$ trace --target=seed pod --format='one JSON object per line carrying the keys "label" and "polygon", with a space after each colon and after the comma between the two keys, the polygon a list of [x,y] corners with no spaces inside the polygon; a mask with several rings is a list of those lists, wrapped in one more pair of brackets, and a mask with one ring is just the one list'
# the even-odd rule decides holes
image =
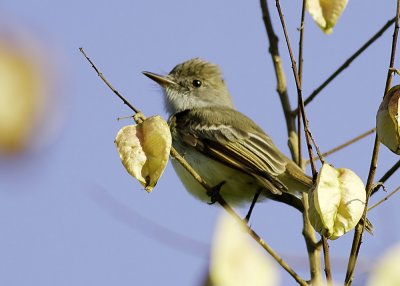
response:
{"label": "seed pod", "polygon": [[210,270],[209,285],[222,286],[220,285],[235,286],[240,286],[244,285],[251,286],[271,286],[279,284],[279,272],[274,264],[250,238],[243,223],[236,220],[224,213],[219,220],[213,241],[211,253]]}
{"label": "seed pod", "polygon": [[160,116],[154,116],[146,119],[143,122],[136,125],[131,125],[121,128],[116,136],[115,143],[123,165],[129,174],[136,178],[145,188],[146,192],[151,192],[162,174],[167,164],[171,147],[171,136],[168,125]]}
{"label": "seed pod", "polygon": [[391,88],[385,96],[381,104],[377,113],[376,119],[376,123],[377,135],[380,141],[388,148],[393,152],[400,155],[400,117],[399,119],[400,111],[400,84]]}
{"label": "seed pod", "polygon": [[381,257],[375,258],[374,261],[374,266],[370,274],[366,285],[369,286],[383,285],[388,286],[395,286],[400,285],[400,244],[398,243],[389,247]]}
{"label": "seed pod", "polygon": [[309,212],[310,221],[316,231],[332,240],[337,238],[354,228],[361,218],[363,213],[366,199],[366,194],[364,185],[360,178],[355,173],[349,169],[342,168],[336,169],[332,167],[328,164],[324,163],[317,177],[316,185],[309,198],[310,207]]}
{"label": "seed pod", "polygon": [[348,0],[307,0],[307,9],[310,14],[314,20],[324,33],[328,34],[332,33],[334,27],[337,21],[345,8],[347,4]]}

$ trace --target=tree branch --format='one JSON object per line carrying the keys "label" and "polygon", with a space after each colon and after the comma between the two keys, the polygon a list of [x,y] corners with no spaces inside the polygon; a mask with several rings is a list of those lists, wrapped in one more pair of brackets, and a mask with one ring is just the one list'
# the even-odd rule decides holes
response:
{"label": "tree branch", "polygon": [[264,25],[267,33],[269,44],[269,52],[271,56],[277,82],[277,87],[276,89],[280,99],[285,118],[287,130],[289,141],[288,141],[291,154],[293,160],[297,163],[299,162],[299,151],[297,143],[298,137],[296,130],[295,120],[291,114],[291,108],[287,90],[285,71],[284,73],[282,62],[279,51],[278,42],[279,40],[274,30],[271,19],[269,9],[267,4],[267,0],[260,0],[260,3]]}
{"label": "tree branch", "polygon": [[[297,89],[298,101],[306,139],[309,156],[311,163],[311,167],[313,176],[313,180],[315,183],[317,173],[313,159],[312,146],[312,140],[311,133],[309,129],[308,121],[305,113],[304,104],[302,96],[302,84],[294,58],[289,39],[283,14],[280,5],[279,0],[276,0],[276,5],[282,27],[284,34],[292,65],[292,69],[296,84]],[[312,242],[309,240],[315,240],[315,234],[310,223],[308,219],[308,215],[305,207],[305,210],[303,216],[304,227],[303,231],[309,252],[310,268],[311,276],[311,283],[314,285],[321,285],[322,282],[321,271],[319,256],[319,252],[315,246],[317,244],[310,245],[308,244]],[[303,205],[308,198],[308,194],[303,193]],[[301,28],[304,33],[304,19],[302,19]],[[305,9],[305,1],[303,1],[303,9]],[[314,249],[310,255],[310,247]]]}
{"label": "tree branch", "polygon": [[378,183],[381,183],[375,186],[372,191],[371,196],[376,193],[381,185],[382,184],[383,184],[397,171],[400,167],[400,160],[399,160],[381,177],[378,181]]}
{"label": "tree branch", "polygon": [[[328,151],[321,154],[322,157],[326,157],[348,146],[358,141],[375,132],[376,128],[373,128],[359,135],[340,145]],[[317,160],[318,160],[320,156],[316,156],[312,159]],[[307,165],[309,162],[309,160],[307,160],[306,163]]]}
{"label": "tree branch", "polygon": [[[306,98],[304,102],[305,106],[309,104],[327,85],[331,82],[344,70],[360,55],[373,43],[395,22],[395,18],[394,18],[390,20],[375,34],[362,46],[351,56],[330,76],[318,87]],[[295,116],[297,113],[297,109],[292,112],[292,116]]]}
{"label": "tree branch", "polygon": [[317,172],[316,170],[314,161],[312,160],[313,156],[312,151],[312,142],[310,134],[308,121],[306,117],[302,95],[302,88],[298,73],[297,72],[297,66],[293,54],[285,23],[283,14],[281,9],[279,0],[276,0],[276,5],[284,34],[292,65],[292,69],[296,84],[298,97],[298,101],[301,103],[300,108],[301,113],[303,121],[304,130],[307,144],[307,147],[311,163],[312,175],[315,180]]}
{"label": "tree branch", "polygon": [[[363,215],[361,220],[356,226],[351,250],[349,258],[347,270],[344,284],[347,286],[351,285],[358,256],[360,248],[362,241],[362,237],[365,227],[366,217],[368,205],[369,198],[372,192],[372,187],[376,169],[377,167],[377,163],[380,143],[377,136],[375,136],[374,146],[371,160],[369,176],[368,177],[366,187],[367,196]],[[397,5],[395,21],[395,26],[393,34],[392,45],[390,60],[386,82],[385,86],[384,95],[386,95],[391,85],[393,75],[393,71],[396,53],[397,40],[398,36],[399,25],[400,9],[400,0],[397,0]]]}
{"label": "tree branch", "polygon": [[382,199],[373,205],[374,206],[369,207],[367,211],[369,212],[370,211],[384,202],[388,200],[388,199],[399,191],[400,191],[400,186],[398,187],[393,191]]}

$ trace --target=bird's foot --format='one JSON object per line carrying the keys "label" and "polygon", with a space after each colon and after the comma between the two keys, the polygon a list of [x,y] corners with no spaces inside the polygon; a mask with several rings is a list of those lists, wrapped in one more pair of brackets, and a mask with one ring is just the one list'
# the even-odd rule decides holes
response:
{"label": "bird's foot", "polygon": [[223,181],[221,182],[207,191],[207,194],[210,198],[210,202],[207,204],[213,204],[219,200],[221,187],[227,182]]}

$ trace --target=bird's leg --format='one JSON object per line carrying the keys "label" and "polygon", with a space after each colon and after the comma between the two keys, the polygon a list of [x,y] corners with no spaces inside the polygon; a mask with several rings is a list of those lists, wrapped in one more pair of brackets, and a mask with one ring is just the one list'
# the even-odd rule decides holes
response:
{"label": "bird's leg", "polygon": [[212,189],[207,191],[207,195],[210,196],[210,200],[212,200],[207,204],[213,204],[218,201],[218,199],[220,195],[220,190],[222,186],[227,182],[223,181],[221,182],[215,186],[211,188]]}
{"label": "bird's leg", "polygon": [[250,207],[248,212],[245,218],[244,217],[244,222],[247,224],[248,223],[252,213],[254,207],[258,199],[261,192],[261,189],[258,189],[255,194]]}

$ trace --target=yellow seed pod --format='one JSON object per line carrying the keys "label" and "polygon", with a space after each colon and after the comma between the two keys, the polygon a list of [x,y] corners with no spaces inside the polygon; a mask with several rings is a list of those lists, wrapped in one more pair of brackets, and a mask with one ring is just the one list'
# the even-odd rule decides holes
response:
{"label": "yellow seed pod", "polygon": [[145,188],[146,191],[150,193],[153,189],[164,170],[168,161],[172,140],[168,125],[160,116],[154,116],[146,119],[142,122],[136,125],[131,125],[121,128],[116,136],[115,143],[123,165],[129,174],[136,178]]}
{"label": "yellow seed pod", "polygon": [[244,285],[251,286],[270,286],[279,285],[279,272],[276,266],[262,250],[259,246],[255,244],[249,236],[243,223],[235,220],[226,214],[222,214],[217,224],[217,228],[215,232],[212,245],[210,267],[210,283],[208,285],[222,286],[220,285],[233,286],[240,286]]}
{"label": "yellow seed pod", "polygon": [[316,185],[309,198],[310,207],[309,212],[310,221],[316,231],[332,240],[337,238],[354,228],[361,218],[364,210],[366,198],[366,194],[364,185],[360,178],[350,169],[342,168],[334,168],[328,164],[324,163],[317,177]]}
{"label": "yellow seed pod", "polygon": [[307,0],[307,9],[310,14],[314,20],[324,33],[328,34],[332,33],[334,27],[340,16],[345,8],[347,4],[348,0]]}
{"label": "yellow seed pod", "polygon": [[376,123],[377,135],[380,141],[388,148],[393,152],[400,155],[400,120],[399,116],[400,112],[400,84],[391,88],[385,96],[381,104],[377,113],[376,119]]}

